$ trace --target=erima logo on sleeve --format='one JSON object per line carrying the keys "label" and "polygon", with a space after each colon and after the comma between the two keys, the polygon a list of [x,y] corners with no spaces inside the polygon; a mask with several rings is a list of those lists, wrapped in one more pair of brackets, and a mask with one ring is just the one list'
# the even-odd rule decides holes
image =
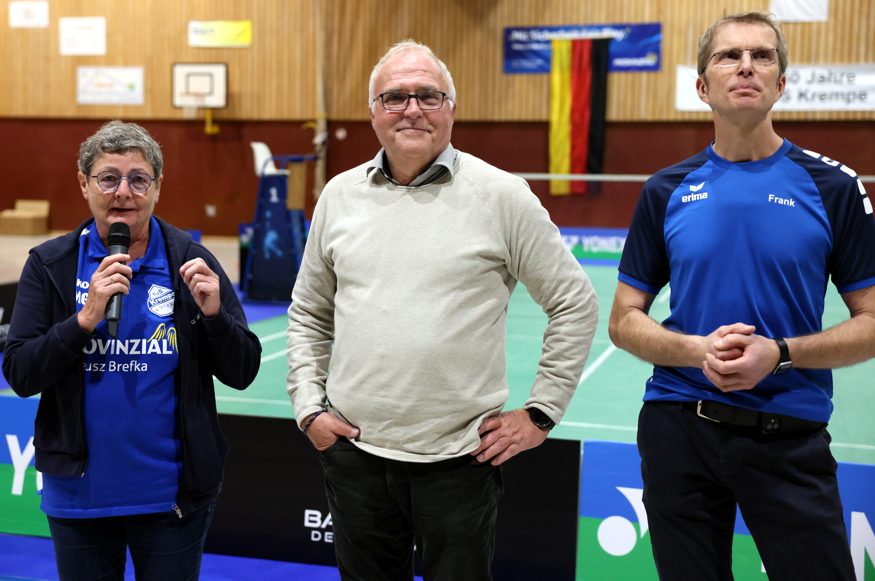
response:
{"label": "erima logo on sleeve", "polygon": [[703,200],[708,198],[708,192],[701,192],[706,182],[702,182],[697,185],[689,185],[690,194],[682,196],[680,201],[683,203],[693,202]]}

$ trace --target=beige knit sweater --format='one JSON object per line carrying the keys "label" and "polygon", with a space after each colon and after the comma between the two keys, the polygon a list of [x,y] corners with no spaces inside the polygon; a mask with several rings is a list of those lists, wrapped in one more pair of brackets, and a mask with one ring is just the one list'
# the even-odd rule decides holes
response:
{"label": "beige knit sweater", "polygon": [[366,172],[367,163],[335,177],[326,186],[318,202],[289,311],[289,368],[287,384],[299,425],[311,414],[325,407],[362,430],[355,444],[373,454],[402,461],[431,462],[464,455],[479,446],[478,427],[485,418],[501,411],[507,400],[505,329],[508,301],[517,281],[522,282],[548,316],[540,360],[527,405],[537,406],[558,422],[566,410],[578,382],[591,345],[598,318],[597,298],[587,276],[562,241],[559,232],[525,181],[460,151],[452,172],[432,184],[414,188],[393,185],[378,171]]}

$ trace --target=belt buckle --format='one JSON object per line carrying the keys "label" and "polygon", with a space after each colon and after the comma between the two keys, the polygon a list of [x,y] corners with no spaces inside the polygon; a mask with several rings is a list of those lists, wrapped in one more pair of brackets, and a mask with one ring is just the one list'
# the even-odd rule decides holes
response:
{"label": "belt buckle", "polygon": [[711,417],[705,414],[702,409],[703,404],[708,400],[698,400],[696,407],[696,414],[700,417],[707,420],[717,423],[721,423],[720,420]]}

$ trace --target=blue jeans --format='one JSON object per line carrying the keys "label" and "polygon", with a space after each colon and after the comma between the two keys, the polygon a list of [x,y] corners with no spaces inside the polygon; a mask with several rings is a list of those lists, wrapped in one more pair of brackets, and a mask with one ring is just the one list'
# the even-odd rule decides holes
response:
{"label": "blue jeans", "polygon": [[77,519],[48,517],[60,579],[67,581],[124,580],[126,548],[130,551],[137,581],[162,580],[198,580],[205,539],[213,517],[214,502],[207,506],[180,518],[173,512],[114,517]]}

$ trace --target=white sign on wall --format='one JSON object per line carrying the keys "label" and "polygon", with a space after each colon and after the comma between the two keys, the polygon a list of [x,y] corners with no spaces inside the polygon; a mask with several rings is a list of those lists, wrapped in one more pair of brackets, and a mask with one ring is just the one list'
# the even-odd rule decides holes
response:
{"label": "white sign on wall", "polygon": [[[774,111],[826,111],[847,110],[862,111],[875,110],[875,65],[802,65],[788,67],[786,74],[787,82],[784,97],[774,106]],[[676,70],[675,107],[677,111],[710,111],[710,107],[699,99],[695,86],[697,75],[695,66],[677,65]]]}
{"label": "white sign on wall", "polygon": [[47,28],[49,25],[49,6],[47,0],[39,0],[25,1],[11,0],[8,5],[9,13],[9,28]]}
{"label": "white sign on wall", "polygon": [[772,0],[770,6],[770,11],[780,22],[828,22],[829,0]]}
{"label": "white sign on wall", "polygon": [[102,104],[125,105],[144,105],[144,67],[109,67],[77,67],[77,104],[84,105],[98,105]]}
{"label": "white sign on wall", "polygon": [[102,17],[65,17],[59,19],[60,49],[60,54],[72,56],[76,55],[99,56],[106,54],[106,19]]}

